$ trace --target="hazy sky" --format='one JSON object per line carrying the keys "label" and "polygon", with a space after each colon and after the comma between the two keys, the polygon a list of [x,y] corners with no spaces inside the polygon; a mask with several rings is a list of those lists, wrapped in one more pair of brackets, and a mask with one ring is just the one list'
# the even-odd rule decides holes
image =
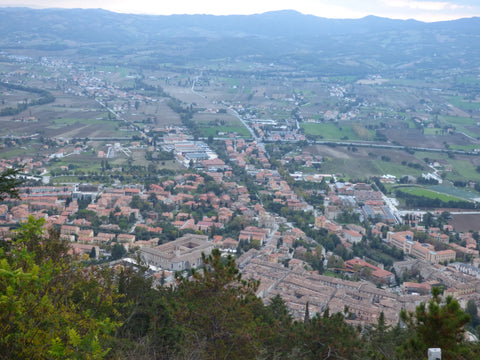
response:
{"label": "hazy sky", "polygon": [[101,8],[116,12],[146,14],[212,14],[217,15],[262,13],[267,11],[291,9],[307,14],[330,18],[358,18],[370,15],[399,19],[415,19],[423,21],[435,21],[448,20],[466,17],[480,16],[480,0],[446,0],[442,1],[428,0],[240,0],[236,1],[228,0],[0,0],[0,6],[22,6],[36,8]]}

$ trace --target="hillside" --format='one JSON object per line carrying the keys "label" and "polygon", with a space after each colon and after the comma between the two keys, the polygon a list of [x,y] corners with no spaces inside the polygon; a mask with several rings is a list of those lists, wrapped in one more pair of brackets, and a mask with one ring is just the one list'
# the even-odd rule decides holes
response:
{"label": "hillside", "polygon": [[460,65],[465,68],[479,66],[480,50],[475,44],[479,43],[480,31],[480,19],[475,18],[444,22],[426,23],[413,20],[393,20],[371,16],[355,20],[335,20],[306,15],[293,11],[281,11],[245,16],[182,15],[160,16],[119,14],[102,10],[62,10],[58,9],[36,10],[24,8],[1,8],[0,15],[3,19],[0,25],[1,45],[4,49],[34,49],[48,52],[61,50],[83,55],[128,54],[148,51],[149,56],[178,63],[193,60],[208,60],[222,58],[247,58],[266,63],[273,62],[287,64],[306,71],[312,67],[330,69],[334,66],[337,72],[342,74],[394,70],[414,65],[420,70],[432,70],[438,68],[452,68]]}

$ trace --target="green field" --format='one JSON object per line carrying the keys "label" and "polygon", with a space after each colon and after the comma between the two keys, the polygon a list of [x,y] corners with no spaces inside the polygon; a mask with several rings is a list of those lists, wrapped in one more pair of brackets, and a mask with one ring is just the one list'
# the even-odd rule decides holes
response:
{"label": "green field", "polygon": [[442,131],[442,129],[436,128],[424,128],[423,131],[424,135],[431,135],[433,136],[437,135],[441,135]]}
{"label": "green field", "polygon": [[460,126],[465,125],[476,125],[477,121],[477,120],[472,118],[466,117],[445,116],[439,116],[439,119],[449,124],[458,125]]}
{"label": "green field", "polygon": [[467,110],[471,109],[472,110],[479,110],[480,108],[480,104],[479,102],[469,101],[464,100],[461,96],[453,96],[448,98],[448,100],[452,105],[461,109]]}
{"label": "green field", "polygon": [[353,127],[347,124],[343,125],[328,123],[324,124],[312,123],[302,123],[301,127],[304,131],[305,135],[320,136],[326,140],[368,140],[374,137],[374,132],[366,129],[362,127],[358,127],[356,132]]}
{"label": "green field", "polygon": [[449,195],[460,198],[467,199],[471,199],[478,198],[479,194],[475,191],[472,189],[468,187],[464,188],[458,188],[454,187],[444,184],[438,184],[440,185],[435,185],[427,186],[425,187],[433,191]]}
{"label": "green field", "polygon": [[[466,117],[443,116],[439,116],[439,120],[444,124],[447,126],[454,126],[456,130],[460,132],[464,132],[469,135],[475,137],[479,135],[471,131],[468,127],[476,126],[478,120]],[[441,134],[441,129],[437,129],[440,130],[438,134]]]}
{"label": "green field", "polygon": [[118,74],[119,76],[123,78],[127,76],[129,71],[130,70],[124,67],[112,66],[101,65],[97,65],[96,67],[96,71],[102,71],[106,73],[114,74]]}
{"label": "green field", "polygon": [[423,188],[417,187],[396,187],[395,190],[401,190],[402,192],[410,194],[416,196],[423,196],[432,199],[438,199],[444,202],[448,202],[451,201],[453,202],[462,201],[464,200],[458,197],[454,196],[453,196]]}
{"label": "green field", "polygon": [[[51,125],[47,126],[47,128],[54,129],[58,129],[67,126],[76,124],[83,125],[98,125],[108,123],[108,120],[104,119],[89,119],[69,118],[59,118],[61,119],[50,120]],[[114,124],[113,121],[110,121],[111,124]]]}
{"label": "green field", "polygon": [[409,167],[404,165],[389,161],[390,162],[384,161],[375,161],[375,165],[378,170],[378,175],[383,175],[388,174],[396,176],[398,179],[406,175],[409,175],[417,177],[422,175],[422,170]]}
{"label": "green field", "polygon": [[48,121],[50,122],[44,129],[53,131],[60,130],[64,131],[60,136],[81,138],[86,137],[128,137],[137,134],[136,132],[130,130],[124,131],[120,128],[125,127],[126,123],[120,121],[110,120],[103,116],[99,116],[96,118],[84,118],[84,119],[64,117]]}
{"label": "green field", "polygon": [[215,127],[209,126],[198,126],[202,137],[206,137],[211,136],[215,137],[220,136],[219,133],[235,133],[240,136],[244,138],[250,138],[251,136],[250,132],[239,122],[239,126],[213,126]]}
{"label": "green field", "polygon": [[415,157],[420,160],[427,158],[431,161],[436,160],[442,161],[447,163],[449,165],[446,167],[451,167],[452,171],[446,171],[446,179],[452,181],[459,180],[463,180],[480,181],[480,173],[476,172],[476,165],[473,165],[478,162],[477,157],[466,157],[456,156],[453,158],[449,158],[447,153],[442,153],[420,152],[420,151],[415,153]]}
{"label": "green field", "polygon": [[88,171],[101,171],[101,159],[100,159],[93,155],[87,156],[89,155],[73,155],[55,160],[49,163],[49,168],[54,169],[59,169],[63,166],[68,166],[73,164],[75,172],[76,170],[85,172]]}
{"label": "green field", "polygon": [[386,174],[390,174],[400,178],[408,174],[417,177],[421,175],[422,171],[390,161],[383,161],[379,159],[373,160],[366,158],[352,158],[348,159],[334,158],[324,162],[321,167],[321,172],[328,173],[339,173],[344,174],[346,179],[366,179],[375,176],[381,176]]}
{"label": "green field", "polygon": [[231,87],[235,86],[238,87],[240,86],[240,81],[238,79],[232,78],[221,77],[217,79],[219,80],[217,81],[223,82],[230,86]]}
{"label": "green field", "polygon": [[480,174],[476,171],[476,167],[472,165],[471,161],[452,159],[451,158],[450,162],[453,168],[453,172],[447,173],[447,179],[452,181],[459,180],[465,180],[480,181]]}
{"label": "green field", "polygon": [[469,151],[473,151],[477,149],[480,149],[480,145],[470,144],[468,145],[450,145],[450,149],[454,150]]}
{"label": "green field", "polygon": [[19,156],[32,156],[35,152],[35,150],[29,149],[24,149],[20,148],[10,149],[6,148],[4,152],[2,148],[2,150],[0,153],[0,158],[4,159],[8,159]]}
{"label": "green field", "polygon": [[215,137],[224,135],[218,135],[218,133],[235,133],[239,136],[250,139],[251,135],[247,128],[236,118],[230,115],[226,114],[197,114],[194,118],[195,123],[196,123],[200,133],[199,136],[204,137],[212,136]]}

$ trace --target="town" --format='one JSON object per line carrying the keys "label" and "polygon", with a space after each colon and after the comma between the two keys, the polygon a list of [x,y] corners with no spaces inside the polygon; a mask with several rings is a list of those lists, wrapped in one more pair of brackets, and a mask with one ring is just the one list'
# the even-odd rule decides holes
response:
{"label": "town", "polygon": [[[256,294],[267,303],[280,294],[294,318],[303,320],[307,307],[312,314],[347,312],[346,319],[353,324],[376,324],[382,312],[388,324],[398,324],[401,309],[412,311],[421,303],[429,302],[432,287],[440,287],[445,295],[453,295],[465,309],[468,301],[480,304],[479,228],[451,221],[454,216],[477,216],[479,182],[470,177],[480,149],[475,137],[478,113],[461,119],[468,125],[459,129],[439,121],[443,119],[466,112],[437,98],[437,93],[449,90],[425,87],[432,99],[413,103],[407,111],[388,105],[379,110],[374,92],[386,91],[396,98],[398,89],[378,74],[350,83],[308,75],[286,77],[283,65],[251,63],[261,76],[239,74],[235,62],[217,76],[212,69],[183,70],[165,65],[158,70],[101,65],[109,59],[94,56],[90,63],[60,56],[33,57],[0,51],[2,108],[0,114],[3,123],[0,171],[16,168],[23,183],[18,188],[19,198],[7,198],[0,206],[0,232],[6,240],[30,217],[45,219],[45,228],[57,232],[86,265],[146,264],[156,286],[174,286],[176,273],[187,277],[202,265],[202,257],[219,248],[223,257],[233,256],[244,278],[261,281]],[[417,196],[409,185],[438,185],[446,182],[469,199],[446,196],[427,203],[425,189]],[[403,136],[404,122],[412,123],[411,137]],[[263,76],[269,76],[273,85],[266,85]]]}
{"label": "town", "polygon": [[[136,254],[151,268],[151,275],[164,286],[173,285],[175,272],[186,273],[202,265],[202,253],[207,255],[216,247],[225,255],[234,255],[244,277],[261,280],[257,295],[267,301],[279,293],[295,317],[302,319],[307,302],[314,313],[326,311],[340,312],[348,305],[350,322],[376,323],[382,311],[389,324],[398,323],[399,309],[413,310],[420,302],[427,302],[432,287],[440,286],[464,305],[470,300],[480,301],[480,260],[477,246],[478,232],[458,232],[448,222],[449,212],[401,212],[395,207],[396,199],[386,198],[375,184],[338,181],[334,174],[299,177],[286,173],[281,163],[272,165],[263,145],[251,140],[232,138],[209,145],[192,137],[184,127],[166,131],[153,152],[169,152],[186,169],[176,174],[166,175],[148,185],[115,183],[110,185],[87,183],[56,185],[41,184],[41,177],[25,180],[39,185],[23,185],[18,188],[21,199],[10,199],[0,206],[1,233],[5,237],[30,216],[46,218],[46,227],[58,230],[62,239],[69,240],[73,251],[93,263],[125,258],[134,261]],[[26,172],[41,169],[44,163],[28,158],[1,159],[2,170],[21,165]],[[302,161],[312,161],[312,156],[304,153]],[[391,181],[391,177],[379,178],[380,183]],[[45,161],[54,161],[55,157],[48,157]]]}

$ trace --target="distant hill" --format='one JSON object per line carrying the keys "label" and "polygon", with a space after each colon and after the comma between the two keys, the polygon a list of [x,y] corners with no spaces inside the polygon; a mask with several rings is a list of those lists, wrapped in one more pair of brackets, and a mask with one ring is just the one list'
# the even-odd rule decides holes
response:
{"label": "distant hill", "polygon": [[256,57],[258,61],[284,63],[300,70],[331,68],[333,63],[340,73],[403,69],[414,64],[420,68],[430,70],[438,68],[473,67],[480,66],[480,18],[474,18],[432,23],[425,23],[413,20],[394,20],[372,16],[353,20],[326,19],[291,11],[278,11],[261,14],[220,16],[206,15],[180,15],[162,16],[119,14],[103,10],[59,9],[36,10],[25,8],[0,8],[0,44],[3,49],[28,48],[46,51],[73,49],[84,55],[102,53],[139,51],[149,49],[150,54],[162,59],[174,61],[203,60],[222,58]]}

